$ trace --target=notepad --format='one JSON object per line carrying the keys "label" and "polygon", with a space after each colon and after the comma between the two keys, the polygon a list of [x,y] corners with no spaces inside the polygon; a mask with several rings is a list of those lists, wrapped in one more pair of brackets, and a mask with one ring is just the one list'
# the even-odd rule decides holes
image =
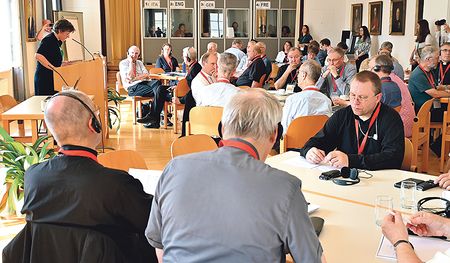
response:
{"label": "notepad", "polygon": [[157,184],[162,173],[162,171],[151,170],[139,169],[130,168],[129,170],[129,174],[133,176],[134,178],[139,180],[142,184],[143,188],[146,193],[154,195]]}
{"label": "notepad", "polygon": [[310,169],[314,169],[319,170],[323,172],[337,169],[339,170],[343,167],[333,167],[327,163],[328,164],[326,164],[322,162],[318,164],[313,164],[308,162],[305,158],[301,156],[298,156],[281,162],[282,164],[286,164],[299,167]]}
{"label": "notepad", "polygon": [[[413,244],[415,252],[421,261],[424,262],[431,260],[437,252],[444,252],[450,248],[450,241],[434,238],[414,236],[409,236],[409,242]],[[380,244],[376,254],[376,257],[393,260],[396,260],[396,257],[394,248],[390,241],[383,235],[380,241]]]}

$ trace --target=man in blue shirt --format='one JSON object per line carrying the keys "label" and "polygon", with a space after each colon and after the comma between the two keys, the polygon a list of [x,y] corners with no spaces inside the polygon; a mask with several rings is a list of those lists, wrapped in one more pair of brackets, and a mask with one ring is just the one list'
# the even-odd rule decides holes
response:
{"label": "man in blue shirt", "polygon": [[378,55],[370,60],[369,65],[369,69],[380,77],[382,84],[382,96],[380,101],[385,104],[394,108],[401,106],[402,99],[401,95],[401,91],[398,85],[394,82],[393,82],[389,76],[394,67],[391,59],[386,55]]}

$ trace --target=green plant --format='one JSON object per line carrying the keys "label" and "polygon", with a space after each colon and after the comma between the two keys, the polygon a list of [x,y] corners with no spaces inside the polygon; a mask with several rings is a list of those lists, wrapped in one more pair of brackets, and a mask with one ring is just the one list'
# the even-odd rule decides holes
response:
{"label": "green plant", "polygon": [[[120,95],[114,88],[110,87],[109,87],[107,91],[108,91],[108,103],[112,101],[113,101],[115,105],[108,105],[108,125],[110,129],[117,123],[117,132],[120,128],[120,124],[121,120],[120,110],[118,108],[119,104],[123,102],[122,101],[126,99],[126,97]],[[111,116],[115,116],[114,120],[112,120]]]}
{"label": "green plant", "polygon": [[3,159],[0,163],[5,165],[8,168],[5,179],[5,184],[11,183],[8,194],[8,199],[9,209],[11,213],[16,210],[15,204],[15,200],[20,201],[24,195],[24,174],[27,169],[34,164],[43,162],[56,155],[54,149],[48,147],[52,140],[45,142],[45,141],[53,136],[48,135],[38,138],[32,146],[24,143],[15,141],[1,126],[0,128],[0,134],[4,140],[0,140],[0,155]]}

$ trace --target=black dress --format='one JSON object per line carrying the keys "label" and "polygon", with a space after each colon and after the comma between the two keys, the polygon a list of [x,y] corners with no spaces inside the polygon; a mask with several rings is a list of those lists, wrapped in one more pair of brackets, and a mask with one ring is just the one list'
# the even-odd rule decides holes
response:
{"label": "black dress", "polygon": [[[54,33],[50,33],[42,39],[36,53],[43,55],[54,67],[60,67],[62,63],[63,55],[61,47],[62,41],[57,39]],[[37,60],[37,65],[35,73],[34,81],[35,87],[35,95],[51,95],[55,94],[54,86],[53,71],[45,67]]]}

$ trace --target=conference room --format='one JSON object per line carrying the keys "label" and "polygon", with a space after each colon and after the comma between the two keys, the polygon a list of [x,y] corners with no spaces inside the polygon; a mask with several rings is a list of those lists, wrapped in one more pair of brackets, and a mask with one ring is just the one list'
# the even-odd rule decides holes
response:
{"label": "conference room", "polygon": [[[1,16],[12,37],[1,44],[6,53],[0,67],[0,89],[2,95],[10,95],[9,105],[1,99],[2,109],[2,127],[17,141],[31,144],[51,131],[43,121],[47,95],[35,95],[34,78],[37,62],[35,54],[41,44],[37,37],[45,19],[55,22],[62,18],[72,21],[76,29],[62,47],[63,61],[72,61],[71,65],[56,67],[53,75],[55,92],[74,86],[87,95],[94,105],[98,106],[102,132],[101,141],[96,147],[99,162],[106,166],[124,170],[137,177],[141,176],[145,192],[153,192],[159,175],[175,156],[197,151],[212,150],[219,147],[209,138],[220,136],[217,126],[222,116],[222,108],[206,113],[199,109],[191,110],[190,114],[198,115],[185,124],[186,136],[179,139],[183,129],[183,104],[166,101],[159,115],[158,129],[148,129],[138,122],[152,104],[152,98],[128,95],[125,89],[121,89],[120,62],[126,59],[129,48],[135,44],[140,50],[140,58],[152,80],[159,79],[163,85],[171,86],[168,81],[178,81],[178,87],[171,95],[182,98],[188,91],[183,77],[189,70],[189,65],[183,70],[183,48],[194,47],[199,58],[206,52],[208,43],[216,42],[219,54],[230,48],[235,39],[242,39],[244,50],[248,41],[253,40],[266,43],[266,56],[273,62],[287,40],[297,46],[302,36],[302,27],[307,24],[313,40],[330,39],[333,47],[343,40],[350,47],[355,44],[359,33],[353,32],[355,11],[360,12],[361,25],[369,26],[374,21],[379,21],[380,26],[370,34],[371,42],[369,57],[377,55],[381,44],[388,40],[394,47],[391,54],[406,71],[410,69],[410,56],[415,44],[417,20],[427,19],[433,40],[432,46],[440,47],[435,35],[438,31],[434,21],[447,18],[450,1],[438,0],[431,3],[424,1],[352,1],[348,0],[328,1],[281,0],[259,1],[118,1],[75,1],[71,0],[49,1],[30,1],[8,0],[5,9],[18,16]],[[297,152],[288,149],[302,147],[306,140],[317,132],[311,122],[298,131],[286,134],[281,142],[281,154],[273,149],[265,162],[270,166],[290,173],[302,181],[302,191],[307,202],[320,207],[309,216],[324,218],[324,224],[319,238],[328,262],[388,262],[379,254],[383,237],[381,229],[375,222],[376,196],[385,195],[392,197],[393,208],[408,217],[418,210],[400,207],[400,190],[393,184],[408,178],[434,180],[440,174],[448,171],[447,163],[449,148],[444,146],[442,158],[426,147],[429,142],[415,142],[410,138],[412,148],[405,149],[405,159],[401,169],[391,169],[376,171],[360,171],[360,183],[345,187],[318,178],[323,171],[332,167],[311,166],[304,162]],[[8,211],[13,198],[8,199],[9,185],[5,184],[1,193],[3,210],[0,214],[0,248],[5,247],[26,225],[25,215]],[[155,69],[164,43],[172,45],[171,53],[178,61],[179,71],[172,74],[163,73]],[[426,137],[433,132],[434,138],[447,132],[444,122],[424,124]],[[417,201],[426,197],[442,197],[445,191],[438,187],[425,191],[417,191]],[[272,94],[283,103],[290,94],[282,94],[273,88],[275,73],[266,84]],[[396,17],[397,7],[401,7],[403,22],[401,33],[392,29],[392,22]],[[432,240],[413,239],[414,248],[439,246]],[[60,144],[46,138],[47,148],[59,149]],[[433,258],[434,255],[418,255],[424,261]],[[348,54],[350,63],[356,64],[349,47]],[[304,131],[308,127],[305,139],[295,135]],[[380,17],[373,20],[375,6]],[[442,36],[446,34],[443,27],[438,30]],[[432,201],[432,205],[441,205],[439,201]],[[436,101],[446,103],[446,97]],[[146,174],[138,169],[149,170]]]}

